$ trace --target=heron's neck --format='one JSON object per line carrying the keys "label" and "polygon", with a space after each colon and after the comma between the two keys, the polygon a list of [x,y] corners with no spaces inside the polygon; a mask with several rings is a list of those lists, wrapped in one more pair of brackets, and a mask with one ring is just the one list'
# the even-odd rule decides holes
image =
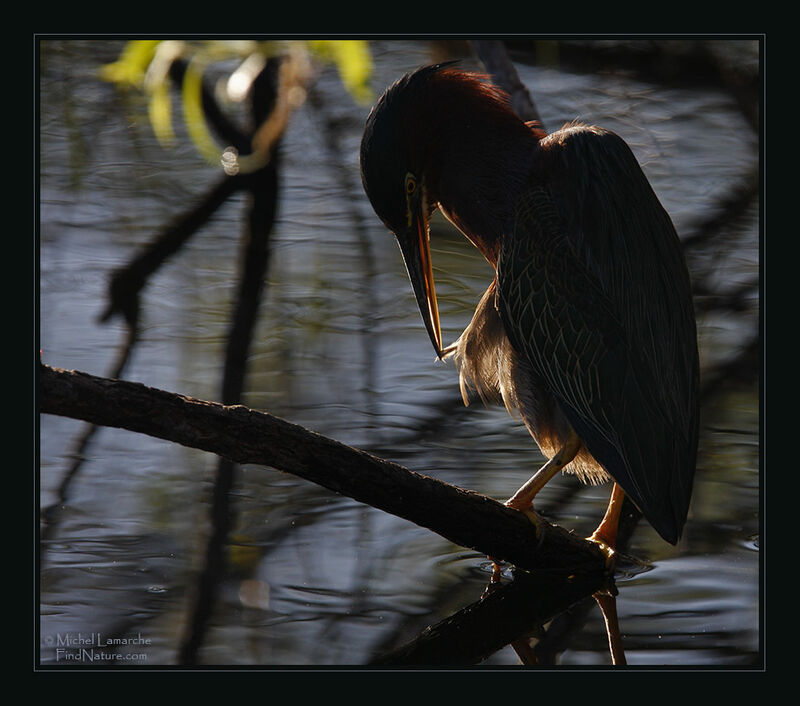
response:
{"label": "heron's neck", "polygon": [[512,224],[515,205],[528,180],[539,149],[538,136],[508,109],[502,112],[485,110],[470,106],[472,110],[463,114],[471,116],[448,125],[448,129],[439,132],[437,143],[429,145],[432,168],[429,194],[445,215],[482,253],[492,265],[496,266],[503,235]]}
{"label": "heron's neck", "polygon": [[438,207],[444,217],[458,229],[481,253],[488,262],[496,269],[501,239],[499,235],[488,234],[486,230],[473,227],[478,218],[473,218],[468,215],[464,216],[457,213],[450,212],[445,205],[440,202]]}
{"label": "heron's neck", "polygon": [[481,252],[492,266],[496,266],[503,237],[512,224],[516,201],[524,189],[538,150],[538,140],[532,135],[512,146],[505,140],[478,142],[454,144],[443,156],[436,193],[440,210]]}

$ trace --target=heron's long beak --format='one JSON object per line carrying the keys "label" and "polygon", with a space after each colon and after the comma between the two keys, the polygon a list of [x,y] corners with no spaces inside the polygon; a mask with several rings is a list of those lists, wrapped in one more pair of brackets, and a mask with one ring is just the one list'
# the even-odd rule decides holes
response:
{"label": "heron's long beak", "polygon": [[427,218],[423,209],[417,209],[410,226],[404,233],[398,233],[397,237],[423,320],[438,358],[442,359],[442,336],[431,261]]}

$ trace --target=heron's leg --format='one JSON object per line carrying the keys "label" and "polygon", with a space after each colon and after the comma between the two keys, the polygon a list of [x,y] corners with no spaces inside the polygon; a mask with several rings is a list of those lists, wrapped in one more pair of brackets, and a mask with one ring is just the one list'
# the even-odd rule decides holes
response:
{"label": "heron's leg", "polygon": [[580,448],[581,442],[576,433],[571,430],[561,449],[550,459],[510,498],[506,501],[505,505],[514,509],[523,510],[530,509],[535,496],[550,479],[572,461]]}
{"label": "heron's leg", "polygon": [[618,484],[614,483],[610,500],[603,519],[589,539],[599,544],[614,549],[616,542],[619,521],[625,495],[624,491]]}

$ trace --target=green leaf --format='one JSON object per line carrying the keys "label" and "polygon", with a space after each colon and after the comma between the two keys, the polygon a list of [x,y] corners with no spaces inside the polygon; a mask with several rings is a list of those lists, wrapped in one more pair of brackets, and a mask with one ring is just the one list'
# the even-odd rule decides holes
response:
{"label": "green leaf", "polygon": [[165,81],[161,81],[152,88],[148,108],[149,118],[156,137],[161,145],[166,147],[174,144],[175,136],[172,124],[172,109],[169,84]]}
{"label": "green leaf", "polygon": [[372,73],[372,61],[368,43],[361,40],[312,40],[308,42],[310,51],[320,58],[332,62],[336,65],[344,86],[357,102],[362,104],[371,103],[373,96],[369,83]]}
{"label": "green leaf", "polygon": [[216,144],[207,127],[202,104],[202,84],[205,61],[196,56],[189,62],[182,85],[182,97],[184,117],[190,139],[201,154],[210,164],[218,165],[220,161],[221,151]]}
{"label": "green leaf", "polygon": [[138,40],[127,42],[117,61],[100,67],[100,77],[104,80],[115,83],[123,87],[132,86],[141,87],[148,67],[154,56],[159,40]]}

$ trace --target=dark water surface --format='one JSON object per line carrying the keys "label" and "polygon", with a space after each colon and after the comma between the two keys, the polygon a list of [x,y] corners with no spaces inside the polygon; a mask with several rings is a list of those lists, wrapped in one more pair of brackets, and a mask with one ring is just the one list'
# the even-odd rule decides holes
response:
{"label": "dark water surface", "polygon": [[[272,237],[272,258],[243,402],[453,484],[501,499],[508,497],[542,460],[523,427],[501,409],[461,408],[454,365],[435,363],[396,244],[370,210],[357,175],[357,150],[367,109],[343,94],[334,71],[325,70],[318,81],[326,105],[343,127],[343,159],[334,159],[322,144],[320,115],[305,105],[294,114],[282,146],[280,212]],[[241,467],[233,493],[237,524],[228,546],[229,567],[198,660],[205,665],[362,665],[479,598],[490,580],[486,559],[421,528],[270,468]],[[41,68],[41,139],[40,346],[44,363],[106,376],[126,331],[119,319],[100,325],[110,272],[130,260],[174,215],[186,211],[220,176],[184,141],[167,151],[154,140],[140,96],[123,100],[95,75],[99,65],[117,58],[121,42],[56,41],[43,45]],[[93,437],[54,530],[40,546],[40,662],[68,667],[64,642],[79,635],[146,639],[135,648],[137,665],[176,665],[207,538],[216,457],[130,432],[103,427]],[[751,668],[760,664],[759,561],[759,404],[755,382],[709,396],[705,405],[696,484],[688,524],[677,548],[664,543],[646,523],[640,523],[627,550],[632,559],[618,579],[617,610],[629,665]],[[618,131],[630,144],[683,237],[718,210],[720,200],[758,164],[758,138],[727,91],[713,86],[649,84],[626,73],[574,72],[557,64],[519,67],[550,130],[575,117]],[[142,296],[142,333],[125,378],[201,399],[220,400],[221,365],[237,278],[244,198],[236,197],[151,279]],[[486,264],[465,240],[437,221],[432,252],[446,341],[455,339],[491,278]],[[689,258],[693,275],[725,292],[758,275],[758,208],[755,204],[712,246]],[[703,371],[733,356],[754,331],[759,305],[754,291],[734,313],[698,307]],[[568,477],[555,479],[541,494],[536,508],[575,532],[590,533],[605,510],[609,487],[580,487]],[[43,414],[40,428],[41,506],[53,504],[83,422]],[[609,665],[602,615],[591,607],[554,656],[557,665]],[[375,91],[432,57],[426,42],[374,41]],[[505,646],[482,663],[489,666],[518,665],[515,650]]]}

